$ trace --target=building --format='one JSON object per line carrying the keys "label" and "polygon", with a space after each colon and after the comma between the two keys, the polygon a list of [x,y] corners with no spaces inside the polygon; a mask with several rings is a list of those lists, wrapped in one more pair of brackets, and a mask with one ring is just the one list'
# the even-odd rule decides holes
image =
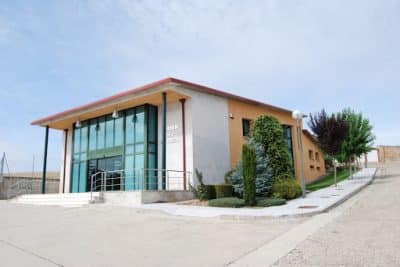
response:
{"label": "building", "polygon": [[[193,173],[195,169],[202,171],[205,183],[214,184],[223,183],[225,173],[233,168],[240,161],[242,144],[246,142],[251,122],[263,114],[274,116],[281,122],[292,158],[294,174],[299,179],[300,167],[298,139],[296,135],[296,121],[291,117],[292,111],[235,95],[197,84],[173,78],[167,78],[144,86],[118,94],[37,120],[31,124],[46,127],[46,148],[49,129],[64,131],[62,158],[62,164],[60,172],[60,192],[85,192],[101,188],[109,190],[187,190],[194,181]],[[325,174],[323,154],[311,135],[303,131],[304,167],[308,183]]]}
{"label": "building", "polygon": [[[382,146],[377,146],[376,150],[377,152],[378,162],[381,163],[400,162],[400,146],[386,146],[380,145]],[[372,158],[371,155],[370,158]]]}

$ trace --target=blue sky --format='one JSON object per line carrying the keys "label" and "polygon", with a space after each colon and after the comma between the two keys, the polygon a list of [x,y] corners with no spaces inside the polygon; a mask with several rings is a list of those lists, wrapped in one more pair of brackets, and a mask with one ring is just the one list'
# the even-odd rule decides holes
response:
{"label": "blue sky", "polygon": [[[381,1],[284,1],[99,1],[14,1],[1,1],[0,10],[0,151],[6,151],[11,171],[29,171],[32,167],[32,156],[36,156],[36,169],[41,168],[44,134],[44,129],[29,125],[32,120],[121,91],[169,76],[188,80],[291,109],[299,109],[309,113],[325,108],[332,113],[348,106],[361,111],[369,118],[374,126],[378,144],[399,144],[400,125],[398,121],[400,92],[400,1]],[[58,170],[61,153],[61,134],[53,130],[50,135],[49,170]]]}

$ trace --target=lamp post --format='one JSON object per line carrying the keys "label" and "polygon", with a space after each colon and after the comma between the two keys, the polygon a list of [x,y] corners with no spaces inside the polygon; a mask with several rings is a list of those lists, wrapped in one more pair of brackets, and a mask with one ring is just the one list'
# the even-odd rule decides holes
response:
{"label": "lamp post", "polygon": [[304,164],[303,155],[302,140],[301,127],[301,123],[302,119],[307,117],[307,115],[305,115],[301,112],[297,110],[294,110],[292,114],[293,119],[297,120],[296,121],[297,135],[299,152],[300,156],[300,173],[301,179],[302,197],[305,198],[306,196],[305,178],[304,171]]}

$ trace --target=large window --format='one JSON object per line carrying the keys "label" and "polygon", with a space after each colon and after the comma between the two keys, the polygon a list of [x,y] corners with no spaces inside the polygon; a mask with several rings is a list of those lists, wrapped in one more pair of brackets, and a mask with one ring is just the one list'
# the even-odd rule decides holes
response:
{"label": "large window", "polygon": [[82,122],[82,127],[74,129],[73,134],[73,155],[72,160],[73,158],[72,171],[72,184],[71,188],[72,192],[86,192],[86,183],[87,161],[87,145],[88,133],[87,122]]}
{"label": "large window", "polygon": [[157,181],[156,172],[148,169],[157,169],[157,107],[149,105],[144,105],[119,112],[118,118],[114,118],[110,115],[103,116],[85,121],[81,122],[81,128],[74,127],[73,136],[73,151],[71,181],[71,192],[84,192],[90,190],[90,175],[98,171],[98,163],[100,159],[108,159],[122,157],[122,163],[119,169],[122,170],[125,177],[124,185],[126,190],[147,189],[157,189]]}

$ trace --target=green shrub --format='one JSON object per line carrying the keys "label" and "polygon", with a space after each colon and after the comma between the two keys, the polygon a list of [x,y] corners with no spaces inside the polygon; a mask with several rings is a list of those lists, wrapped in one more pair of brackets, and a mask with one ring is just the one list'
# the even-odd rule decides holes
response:
{"label": "green shrub", "polygon": [[286,174],[289,175],[292,173],[292,168],[289,151],[288,145],[284,138],[284,133],[282,127],[280,123],[276,118],[269,116],[263,115],[256,119],[253,126],[252,132],[252,136],[257,143],[261,144],[264,150],[265,156],[267,159],[272,172],[272,175],[275,181],[279,176]]}
{"label": "green shrub", "polygon": [[294,178],[290,178],[290,179],[285,176],[284,177],[284,178],[276,180],[272,186],[272,194],[274,197],[283,198],[287,200],[293,199],[299,197],[302,193],[301,187]]}
{"label": "green shrub", "polygon": [[231,170],[227,172],[224,176],[224,183],[227,184],[231,184],[230,178],[231,176],[234,171],[235,170]]}
{"label": "green shrub", "polygon": [[286,199],[280,198],[258,198],[256,201],[256,206],[259,207],[267,207],[276,206],[285,205],[286,203]]}
{"label": "green shrub", "polygon": [[[253,139],[249,138],[248,145],[254,148],[256,153],[256,196],[265,197],[269,195],[271,191],[272,182],[273,180],[267,159],[265,158],[264,151],[261,145],[257,144]],[[229,182],[228,183],[232,184],[235,196],[242,197],[243,195],[243,187],[242,162],[241,160],[227,178]]]}
{"label": "green shrub", "polygon": [[214,199],[216,198],[215,186],[213,185],[207,185],[203,183],[203,174],[197,169],[195,169],[195,173],[197,180],[199,184],[197,187],[194,187],[190,185],[190,190],[194,193],[195,197],[201,200],[205,200]]}
{"label": "green shrub", "polygon": [[198,187],[199,195],[199,199],[202,200],[207,200],[214,199],[216,198],[216,194],[215,187],[214,185],[202,185]]}
{"label": "green shrub", "polygon": [[209,200],[208,205],[214,207],[222,207],[237,208],[244,207],[245,205],[244,201],[245,200],[234,197],[229,197],[225,198],[221,198]]}
{"label": "green shrub", "polygon": [[233,190],[232,185],[226,184],[222,184],[220,185],[215,185],[215,188],[216,198],[219,198],[232,197]]}
{"label": "green shrub", "polygon": [[246,205],[252,206],[255,205],[256,191],[256,156],[254,148],[245,144],[242,148],[242,154],[243,188],[243,197]]}

